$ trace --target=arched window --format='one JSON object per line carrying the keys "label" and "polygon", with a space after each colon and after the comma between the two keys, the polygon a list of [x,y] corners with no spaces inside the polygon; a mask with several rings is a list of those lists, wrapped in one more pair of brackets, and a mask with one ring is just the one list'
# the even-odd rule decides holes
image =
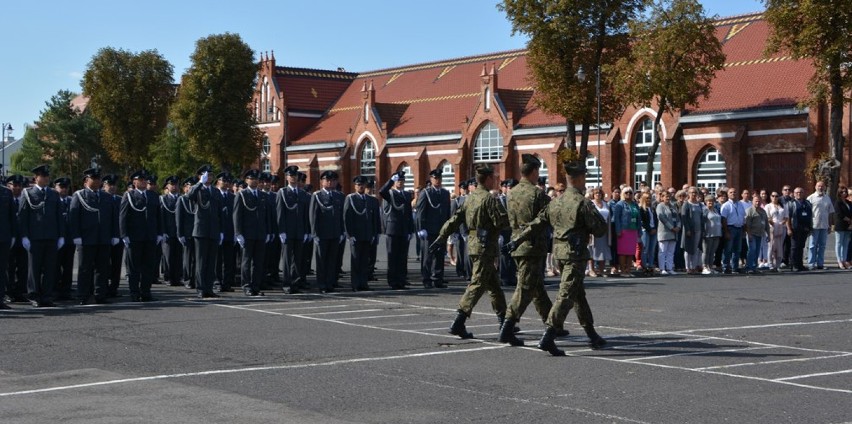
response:
{"label": "arched window", "polygon": [[540,178],[544,178],[546,186],[549,182],[549,171],[547,165],[547,164],[542,158],[537,155],[535,156],[540,160],[541,164],[539,170],[539,176]]}
{"label": "arched window", "polygon": [[715,195],[715,192],[718,187],[726,185],[726,166],[722,155],[715,148],[711,147],[704,151],[699,160],[696,171],[696,185],[699,187],[707,187],[710,193]]}
{"label": "arched window", "polygon": [[372,177],[376,175],[376,151],[374,145],[370,139],[364,139],[360,157],[360,174],[363,176]]}
{"label": "arched window", "polygon": [[598,187],[602,185],[601,170],[597,157],[596,157],[590,153],[587,153],[586,162],[587,172],[586,176],[586,180],[585,187],[590,188]]}
{"label": "arched window", "polygon": [[485,162],[498,161],[502,159],[503,151],[503,142],[498,127],[491,122],[489,122],[482,127],[477,137],[474,145],[473,158],[474,162]]}
{"label": "arched window", "polygon": [[261,165],[262,171],[267,172],[271,172],[271,162],[269,158],[265,158],[261,161]]}
{"label": "arched window", "polygon": [[[634,166],[634,188],[638,188],[641,181],[644,181],[647,167],[647,158],[653,143],[655,129],[653,120],[645,117],[638,126],[634,138],[635,159]],[[647,181],[648,186],[652,187],[661,180],[661,155],[659,146],[653,160],[653,164],[652,181]]]}
{"label": "arched window", "polygon": [[451,163],[445,160],[441,164],[439,167],[442,171],[442,179],[441,183],[443,187],[451,192],[453,192],[456,183],[454,169]]}
{"label": "arched window", "polygon": [[271,151],[271,143],[268,136],[265,135],[263,139],[262,148],[262,154],[267,157],[270,155]]}
{"label": "arched window", "polygon": [[403,171],[405,174],[404,190],[409,190],[413,191],[415,186],[414,177],[412,174],[410,165],[403,163],[397,171]]}

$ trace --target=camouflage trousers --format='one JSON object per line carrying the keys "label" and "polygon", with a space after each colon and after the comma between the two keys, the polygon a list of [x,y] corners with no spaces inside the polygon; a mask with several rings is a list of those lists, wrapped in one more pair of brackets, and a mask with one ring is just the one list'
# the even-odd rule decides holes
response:
{"label": "camouflage trousers", "polygon": [[545,256],[524,256],[513,258],[517,265],[517,286],[509,304],[508,311],[505,318],[518,322],[531,302],[534,304],[536,310],[540,316],[543,323],[546,322],[550,311],[552,307],[552,303],[548,296],[544,286],[543,276],[541,270],[544,265]]}
{"label": "camouflage trousers", "polygon": [[584,280],[585,264],[584,262],[559,261],[558,265],[562,272],[562,276],[558,293],[554,304],[550,311],[546,325],[555,328],[562,328],[568,313],[574,306],[580,325],[584,327],[592,326],[594,322],[591,310],[586,298],[583,281]]}
{"label": "camouflage trousers", "polygon": [[504,316],[507,308],[505,296],[500,285],[500,282],[495,261],[496,257],[490,256],[470,255],[470,259],[472,264],[472,278],[460,300],[458,308],[469,318],[473,309],[482,295],[487,290],[491,299],[492,308],[498,316]]}

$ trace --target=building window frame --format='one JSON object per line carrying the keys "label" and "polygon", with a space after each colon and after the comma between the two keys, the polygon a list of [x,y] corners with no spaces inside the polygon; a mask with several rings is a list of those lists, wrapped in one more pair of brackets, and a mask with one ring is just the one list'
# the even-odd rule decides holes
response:
{"label": "building window frame", "polygon": [[362,145],[359,157],[359,169],[360,175],[368,177],[374,177],[376,174],[376,149],[374,143],[369,139],[364,139]]}
{"label": "building window frame", "polygon": [[[646,165],[648,154],[653,143],[653,138],[655,133],[654,120],[650,117],[646,116],[637,124],[632,141],[634,153],[633,174],[633,185],[635,189],[639,188],[640,183],[644,180],[646,172]],[[659,146],[658,146],[653,163],[652,180],[646,182],[648,186],[652,187],[661,180],[662,173],[661,154]]]}
{"label": "building window frame", "polygon": [[473,163],[489,163],[498,162],[503,159],[503,139],[498,127],[492,121],[487,121],[480,129],[475,139],[473,151]]}

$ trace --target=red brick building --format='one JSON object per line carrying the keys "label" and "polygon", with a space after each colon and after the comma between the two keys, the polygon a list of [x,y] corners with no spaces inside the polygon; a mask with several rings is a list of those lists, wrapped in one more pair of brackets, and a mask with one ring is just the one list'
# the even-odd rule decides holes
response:
{"label": "red brick building", "polygon": [[[445,187],[471,175],[476,162],[490,162],[502,177],[517,176],[522,152],[539,155],[545,165],[542,174],[554,181],[564,178],[557,170],[555,154],[566,133],[564,118],[543,113],[536,105],[524,50],[517,50],[360,73],[276,66],[275,55],[263,57],[254,108],[260,126],[267,136],[260,159],[261,166],[273,172],[294,164],[309,174],[309,182],[316,182],[322,170],[338,170],[346,190],[353,175],[375,175],[380,182],[402,168],[414,177],[406,182],[410,187],[424,185],[429,170],[443,166]],[[809,160],[828,149],[828,107],[798,108],[800,101],[808,97],[807,84],[813,72],[812,63],[778,55],[766,59],[763,53],[770,29],[760,14],[721,19],[715,23],[727,57],[725,69],[717,74],[710,98],[702,101],[697,107],[663,117],[661,142],[654,178],[667,186],[686,183],[714,187],[725,183],[736,187],[775,188],[784,183],[807,185],[803,170]],[[654,110],[629,107],[617,122],[602,127],[599,140],[593,128],[589,144],[589,185],[597,185],[600,169],[605,187],[644,179],[644,163],[651,138]],[[852,158],[845,149],[841,181],[852,182]],[[849,139],[849,109],[844,110],[844,135]]]}

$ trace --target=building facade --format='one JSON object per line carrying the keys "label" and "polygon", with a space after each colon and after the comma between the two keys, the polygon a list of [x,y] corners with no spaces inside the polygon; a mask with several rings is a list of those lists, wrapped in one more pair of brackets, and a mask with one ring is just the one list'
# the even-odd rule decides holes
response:
{"label": "building facade", "polygon": [[[522,153],[536,154],[543,162],[542,173],[552,184],[565,178],[556,162],[556,153],[566,136],[565,118],[547,114],[537,108],[525,51],[517,50],[360,73],[277,66],[274,55],[263,55],[254,104],[255,115],[266,137],[258,162],[262,168],[276,173],[288,165],[298,165],[315,184],[323,170],[338,170],[345,190],[354,175],[374,176],[381,182],[400,169],[409,173],[408,187],[423,186],[431,169],[442,168],[446,187],[471,176],[477,163],[490,163],[502,178],[518,175]],[[721,185],[776,189],[782,184],[807,185],[804,169],[809,161],[828,150],[828,107],[800,107],[808,97],[807,84],[814,71],[811,63],[784,56],[763,57],[770,26],[758,14],[722,19],[715,23],[727,57],[725,69],[717,74],[710,97],[691,109],[665,114],[660,122],[663,137],[655,159],[653,179],[667,186],[694,185],[715,188]],[[652,138],[655,110],[629,106],[617,121],[590,132],[587,185],[609,187],[622,183],[638,184],[645,176],[645,163]],[[841,182],[852,181],[849,148],[844,151]],[[850,116],[848,106],[844,111],[844,134],[848,140]]]}

